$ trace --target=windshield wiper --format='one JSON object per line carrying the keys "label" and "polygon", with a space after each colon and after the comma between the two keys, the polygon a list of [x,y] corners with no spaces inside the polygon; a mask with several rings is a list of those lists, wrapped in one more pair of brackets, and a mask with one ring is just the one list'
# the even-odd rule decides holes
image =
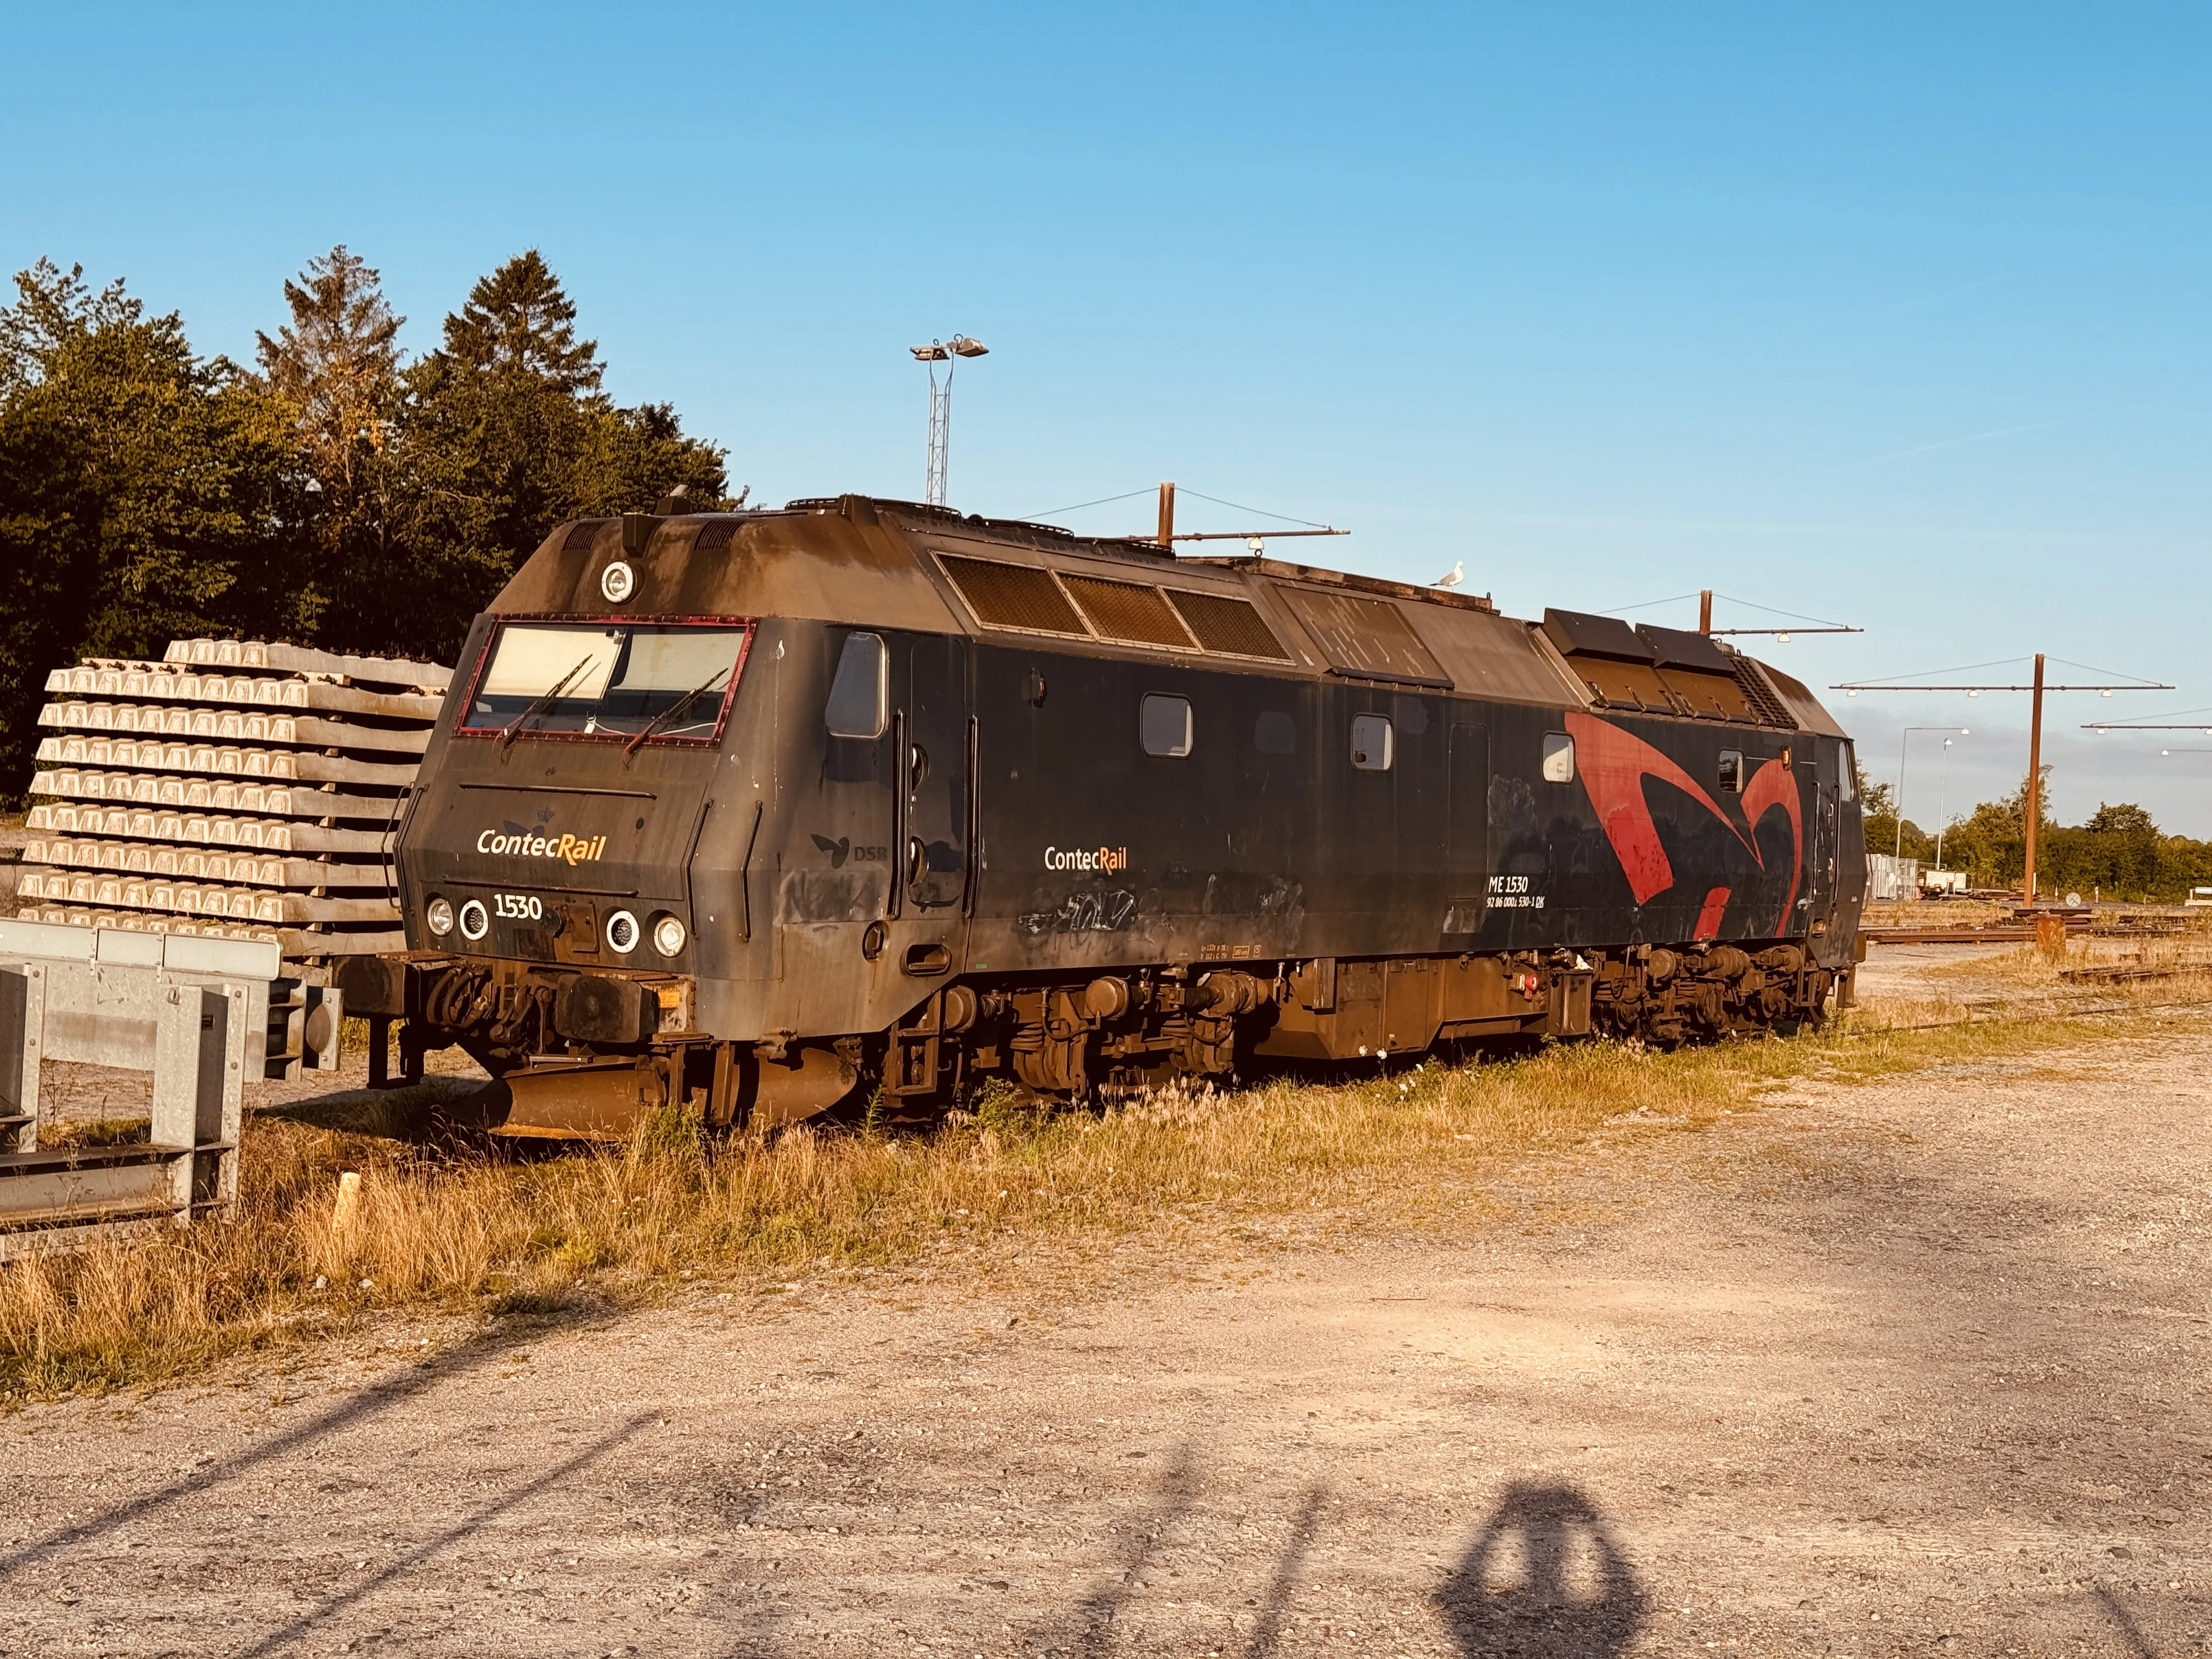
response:
{"label": "windshield wiper", "polygon": [[709,690],[728,677],[736,665],[732,664],[720,670],[655,716],[625,746],[624,754],[627,758],[653,734],[696,702]]}
{"label": "windshield wiper", "polygon": [[550,688],[525,708],[501,732],[497,740],[498,747],[503,750],[510,744],[524,723],[543,712],[556,701],[570,684],[594,659],[594,653],[589,653]]}

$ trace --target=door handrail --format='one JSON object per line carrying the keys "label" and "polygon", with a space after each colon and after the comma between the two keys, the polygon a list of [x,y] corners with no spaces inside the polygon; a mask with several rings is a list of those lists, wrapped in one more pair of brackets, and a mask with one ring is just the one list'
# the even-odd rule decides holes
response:
{"label": "door handrail", "polygon": [[980,868],[981,815],[980,726],[978,716],[971,714],[967,720],[965,770],[967,790],[964,817],[966,859],[961,915],[970,919],[974,915]]}
{"label": "door handrail", "polygon": [[908,750],[908,726],[906,711],[901,708],[893,712],[891,728],[894,769],[894,817],[891,840],[890,889],[885,919],[896,920],[902,917],[907,882],[908,805],[911,764]]}

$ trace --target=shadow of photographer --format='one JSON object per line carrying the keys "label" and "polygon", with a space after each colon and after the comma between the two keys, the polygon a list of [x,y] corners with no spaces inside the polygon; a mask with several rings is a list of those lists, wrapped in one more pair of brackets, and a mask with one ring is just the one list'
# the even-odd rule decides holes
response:
{"label": "shadow of photographer", "polygon": [[1642,1623],[1643,1594],[1630,1565],[1588,1498],[1571,1486],[1524,1482],[1509,1487],[1481,1532],[1435,1595],[1460,1650],[1466,1655],[1509,1655],[1519,1659],[1609,1659],[1626,1651]]}

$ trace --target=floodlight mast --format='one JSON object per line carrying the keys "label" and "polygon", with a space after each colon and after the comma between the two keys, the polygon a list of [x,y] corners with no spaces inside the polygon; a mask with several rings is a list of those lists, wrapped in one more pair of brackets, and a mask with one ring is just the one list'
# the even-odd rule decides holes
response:
{"label": "floodlight mast", "polygon": [[[927,367],[930,380],[930,404],[924,500],[932,506],[945,505],[949,441],[950,404],[953,372],[958,359],[988,355],[988,348],[979,341],[964,335],[955,335],[949,340],[933,340],[929,344],[909,347],[912,356]],[[941,386],[935,368],[939,362],[946,365]]]}
{"label": "floodlight mast", "polygon": [[[1970,729],[1962,727],[1954,728],[1948,726],[1909,726],[1905,728],[1901,738],[1899,780],[1895,804],[1896,828],[1896,842],[1893,856],[1902,861],[1902,832],[1905,823],[1905,785],[1910,734],[1917,731],[1955,731],[1959,736],[1971,735]],[[1947,751],[1952,740],[1947,737],[1945,745]]]}

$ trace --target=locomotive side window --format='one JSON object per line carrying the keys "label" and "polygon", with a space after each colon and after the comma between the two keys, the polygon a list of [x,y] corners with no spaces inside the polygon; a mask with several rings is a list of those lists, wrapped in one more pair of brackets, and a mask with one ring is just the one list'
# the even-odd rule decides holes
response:
{"label": "locomotive side window", "polygon": [[1146,755],[1178,758],[1191,754],[1194,744],[1194,724],[1192,706],[1187,698],[1164,694],[1147,694],[1140,702],[1140,743]]}
{"label": "locomotive side window", "polygon": [[886,686],[886,650],[879,635],[859,631],[846,637],[825,708],[825,726],[832,737],[872,738],[880,736],[885,726]]}
{"label": "locomotive side window", "polygon": [[1541,775],[1545,781],[1554,783],[1571,783],[1575,779],[1575,762],[1574,742],[1570,735],[1560,732],[1544,734],[1541,752]]}
{"label": "locomotive side window", "polygon": [[1261,713],[1255,719],[1253,745],[1259,753],[1287,757],[1296,752],[1297,727],[1292,717],[1284,711],[1270,710]]}
{"label": "locomotive side window", "polygon": [[1848,804],[1856,799],[1855,759],[1851,745],[1847,743],[1839,746],[1838,752],[1838,795],[1841,801]]}
{"label": "locomotive side window", "polygon": [[1720,791],[1729,793],[1741,793],[1744,786],[1744,757],[1741,751],[1724,750],[1720,752],[1718,759],[1717,782]]}
{"label": "locomotive side window", "polygon": [[1394,758],[1394,732],[1391,721],[1385,716],[1372,714],[1354,715],[1351,726],[1351,757],[1355,769],[1373,771],[1389,770]]}

